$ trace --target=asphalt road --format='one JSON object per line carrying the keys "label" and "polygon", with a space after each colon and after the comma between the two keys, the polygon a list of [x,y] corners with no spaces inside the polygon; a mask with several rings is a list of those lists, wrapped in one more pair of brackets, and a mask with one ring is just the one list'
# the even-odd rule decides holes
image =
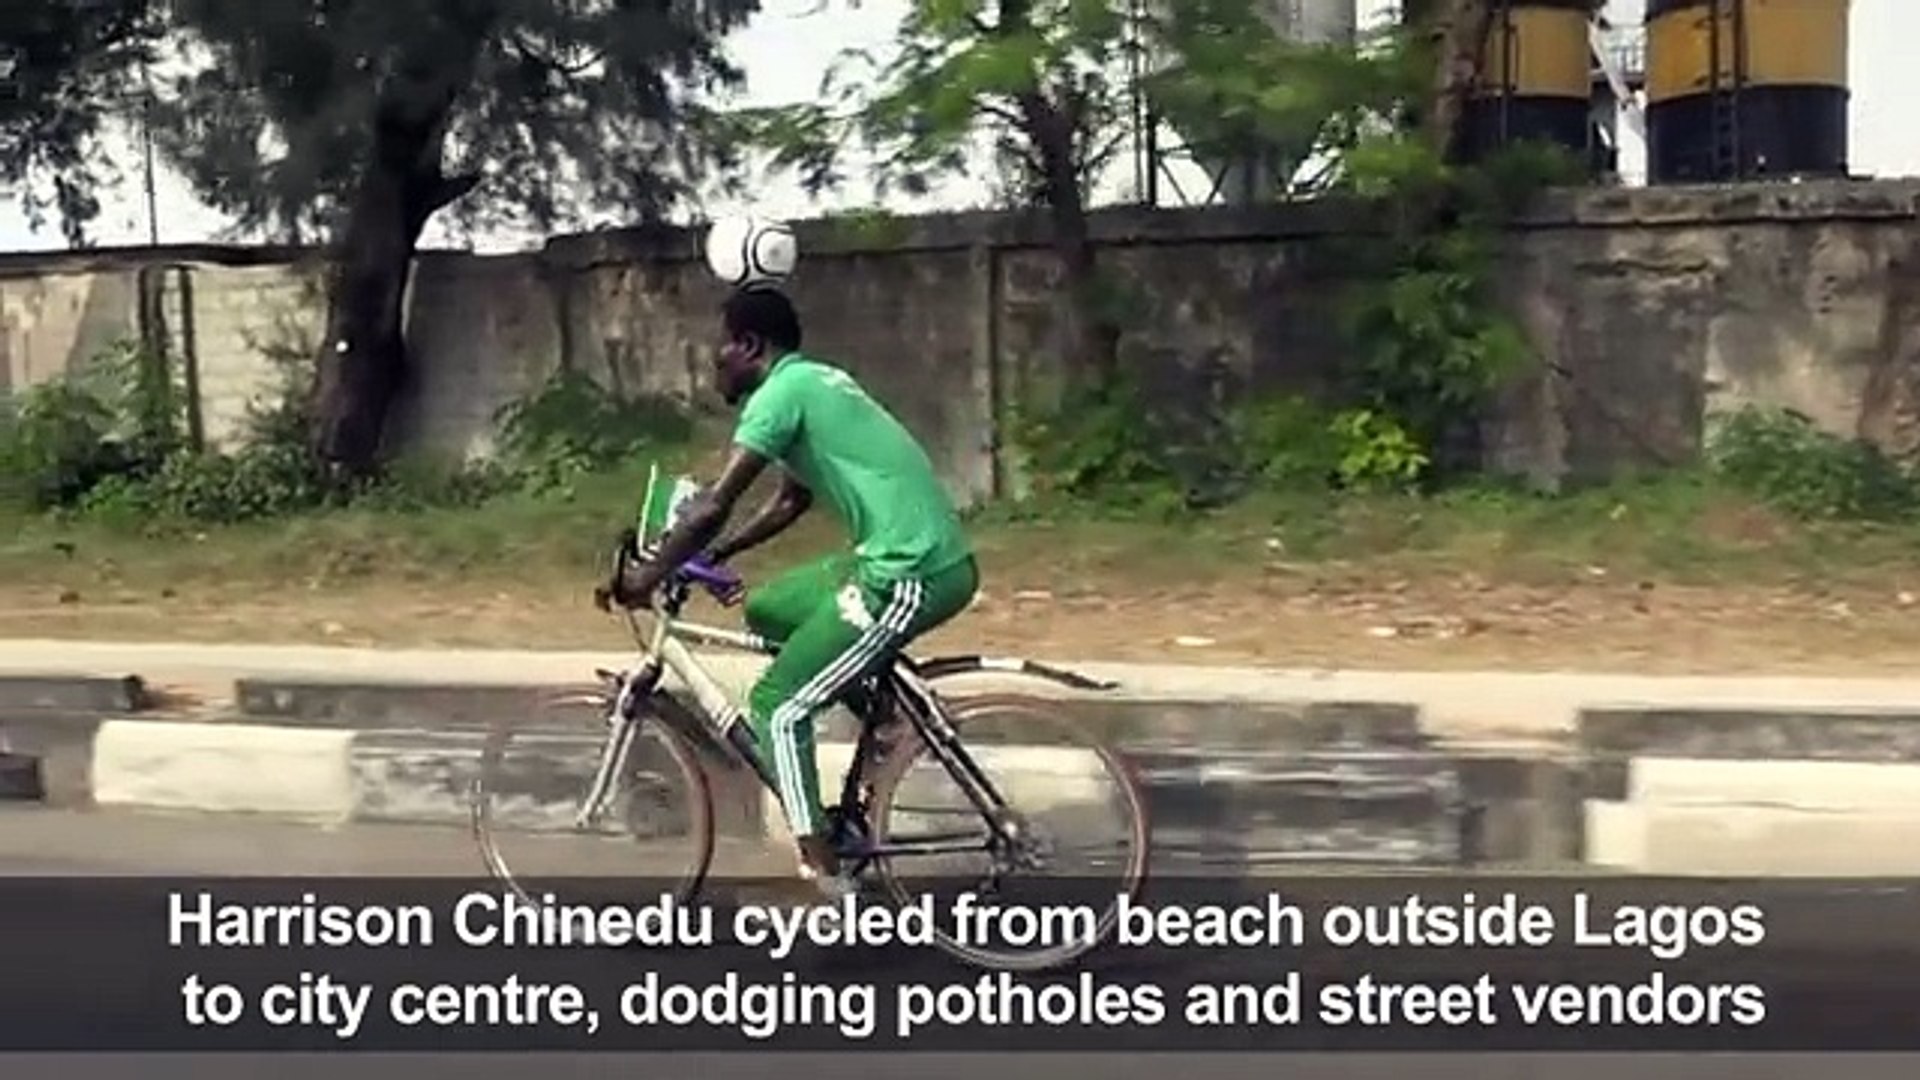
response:
{"label": "asphalt road", "polygon": [[[230,815],[82,812],[0,803],[0,875],[221,876],[478,876],[485,872],[474,839],[462,828],[373,824],[333,828]],[[768,851],[724,843],[715,856],[715,873],[764,873],[780,865]],[[639,858],[610,872],[625,874],[669,873],[677,864]]]}
{"label": "asphalt road", "polygon": [[[1694,1054],[1490,1054],[1461,1052],[1294,1054],[1036,1052],[1023,1054],[862,1052],[856,1053],[513,1054],[250,1054],[0,1055],[0,1071],[24,1077],[62,1073],[77,1078],[139,1077],[143,1080],[254,1078],[270,1072],[277,1080],[345,1076],[357,1079],[522,1077],[535,1070],[548,1080],[629,1072],[656,1080],[725,1080],[769,1075],[791,1080],[874,1078],[1036,1080],[1062,1071],[1109,1080],[1203,1080],[1284,1076],[1349,1080],[1410,1076],[1428,1080],[1592,1080],[1692,1078],[1723,1080],[1802,1080],[1815,1070],[1828,1080],[1914,1077],[1920,1055]],[[0,807],[0,875],[473,875],[478,867],[472,844],[458,831],[360,827],[332,830],[234,819],[78,813]],[[0,981],[14,983],[6,996],[22,1001],[20,980],[36,980],[39,961],[0,963]],[[48,953],[44,943],[13,955],[33,957]],[[138,961],[130,957],[122,974],[136,978]]]}
{"label": "asphalt road", "polygon": [[[1920,698],[1920,680],[1912,678],[1826,678],[1803,675],[1654,676],[1576,672],[1410,672],[1256,668],[1213,665],[1116,664],[1068,660],[1066,666],[1093,676],[1114,679],[1135,690],[1172,698],[1223,695],[1242,700],[1293,701],[1314,699],[1406,701],[1420,704],[1427,729],[1444,737],[1528,741],[1559,736],[1571,729],[1574,711],[1583,704],[1628,702],[1828,709],[1845,706],[1908,709]],[[578,682],[598,666],[619,667],[632,662],[631,652],[403,649],[324,646],[104,642],[65,639],[15,640],[0,646],[0,673],[136,672],[155,684],[220,695],[242,674],[439,680],[456,671],[463,682]],[[725,682],[746,677],[757,661],[721,652],[702,657]]]}

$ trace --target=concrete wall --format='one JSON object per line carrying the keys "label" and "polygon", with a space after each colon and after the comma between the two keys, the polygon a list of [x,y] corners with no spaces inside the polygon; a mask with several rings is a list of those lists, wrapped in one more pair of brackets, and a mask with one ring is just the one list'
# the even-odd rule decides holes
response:
{"label": "concrete wall", "polygon": [[[1746,400],[1794,406],[1835,432],[1864,435],[1901,450],[1920,449],[1920,249],[1916,249],[1918,183],[1881,182],[1559,193],[1512,226],[1501,286],[1544,360],[1507,392],[1493,423],[1492,463],[1547,483],[1633,465],[1681,461],[1697,451],[1707,411]],[[793,289],[808,317],[809,346],[856,371],[926,439],[957,492],[971,496],[1002,489],[1007,469],[993,418],[1054,369],[1053,273],[1042,221],[1021,215],[962,215],[883,222],[802,222],[803,270]],[[426,252],[417,264],[408,319],[418,366],[392,427],[395,447],[470,454],[487,452],[496,410],[564,364],[623,391],[703,395],[721,291],[699,264],[697,236],[676,230],[627,230],[554,238],[540,252],[506,257]],[[1268,386],[1310,386],[1340,358],[1325,254],[1328,238],[1366,227],[1366,216],[1322,205],[1108,213],[1095,222],[1107,261],[1132,287],[1130,355],[1143,359],[1169,409],[1198,408]],[[312,349],[322,322],[312,252],[197,248],[0,257],[0,391],[49,377],[120,335],[161,342],[195,374],[208,439],[230,443],[249,401],[273,386],[270,346]]]}
{"label": "concrete wall", "polygon": [[310,353],[322,325],[323,297],[319,266],[308,252],[193,247],[37,256],[0,256],[0,394],[78,369],[119,342],[138,343],[164,356],[181,383],[193,389],[199,428],[208,444],[227,447],[244,439],[249,410],[272,399],[284,378],[274,357]]}
{"label": "concrete wall", "polygon": [[92,270],[51,267],[45,271],[0,278],[0,393],[34,384],[65,371],[75,357],[99,352],[137,325],[136,272],[130,268]]}
{"label": "concrete wall", "polygon": [[1503,411],[1497,461],[1542,476],[1601,473],[1622,463],[1682,460],[1697,448],[1705,413],[1750,402],[1794,407],[1836,433],[1863,436],[1906,454],[1920,448],[1914,379],[1920,354],[1920,253],[1916,201],[1920,186],[1909,182],[1805,185],[1593,193],[1537,215],[1515,236],[1504,289],[1548,364],[1516,389]]}

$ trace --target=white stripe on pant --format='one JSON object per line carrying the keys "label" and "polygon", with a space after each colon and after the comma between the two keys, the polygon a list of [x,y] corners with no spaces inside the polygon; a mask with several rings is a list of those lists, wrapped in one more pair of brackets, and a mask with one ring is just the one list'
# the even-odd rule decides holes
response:
{"label": "white stripe on pant", "polygon": [[814,807],[805,795],[796,728],[894,641],[906,634],[924,599],[924,588],[919,581],[910,579],[895,583],[892,597],[879,619],[865,630],[857,640],[777,708],[770,719],[775,771],[780,783],[780,793],[792,830],[799,836],[813,832]]}

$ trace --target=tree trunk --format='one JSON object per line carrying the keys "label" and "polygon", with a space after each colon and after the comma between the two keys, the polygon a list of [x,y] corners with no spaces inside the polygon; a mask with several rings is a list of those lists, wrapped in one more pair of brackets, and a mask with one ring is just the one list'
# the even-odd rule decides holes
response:
{"label": "tree trunk", "polygon": [[[1070,90],[1062,88],[1057,99],[1050,99],[1039,82],[1016,96],[1024,133],[1031,142],[1040,165],[1055,252],[1060,259],[1068,298],[1065,338],[1069,382],[1078,387],[1104,385],[1117,373],[1120,333],[1098,276],[1075,152],[1080,117]],[[995,33],[1005,38],[1032,32],[1031,0],[1001,0]]]}
{"label": "tree trunk", "polygon": [[312,448],[317,459],[337,474],[362,478],[375,470],[388,413],[407,375],[407,351],[403,327],[405,289],[416,243],[430,215],[472,190],[478,177],[445,177],[440,166],[446,121],[465,72],[445,71],[401,80],[381,101],[374,123],[373,149],[354,196],[336,254],[323,347],[316,364]]}
{"label": "tree trunk", "polygon": [[1431,104],[1426,116],[1427,136],[1436,154],[1444,161],[1454,160],[1466,103],[1479,74],[1481,58],[1493,24],[1494,0],[1431,0],[1432,20],[1431,31],[1436,48],[1436,70]]}
{"label": "tree trunk", "polygon": [[1074,117],[1038,92],[1021,95],[1021,113],[1040,160],[1054,249],[1062,264],[1064,285],[1068,294],[1066,337],[1070,380],[1081,387],[1103,385],[1116,376],[1121,334],[1100,280],[1074,153],[1077,126]]}

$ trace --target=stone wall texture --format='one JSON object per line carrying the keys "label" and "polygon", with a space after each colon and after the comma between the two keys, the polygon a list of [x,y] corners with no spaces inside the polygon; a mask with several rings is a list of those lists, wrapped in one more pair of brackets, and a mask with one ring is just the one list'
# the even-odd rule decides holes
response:
{"label": "stone wall texture", "polygon": [[[1549,485],[1692,457],[1710,411],[1747,402],[1795,407],[1832,432],[1866,437],[1903,453],[1920,447],[1920,182],[1837,182],[1556,192],[1510,227],[1500,287],[1539,351],[1540,366],[1510,386],[1492,417],[1489,465]],[[1054,371],[1054,280],[1042,222],[1028,215],[972,214],[859,222],[828,220],[799,223],[804,263],[792,289],[806,317],[809,348],[854,370],[925,439],[956,493],[969,500],[1007,490],[1011,468],[996,418]],[[564,366],[626,393],[666,393],[703,399],[722,291],[699,262],[697,233],[647,228],[558,237],[536,252],[499,256],[425,251],[416,263],[408,314],[417,368],[389,432],[394,450],[485,455],[498,410]],[[58,375],[118,339],[160,348],[195,387],[205,439],[226,446],[239,437],[249,403],[274,392],[274,354],[315,350],[323,300],[315,251],[195,247],[0,256],[0,393]],[[1323,205],[1104,212],[1094,224],[1106,261],[1132,288],[1128,350],[1159,378],[1167,408],[1185,408],[1277,386],[1310,385],[1340,357],[1322,253],[1330,239],[1367,226],[1351,208]]]}

